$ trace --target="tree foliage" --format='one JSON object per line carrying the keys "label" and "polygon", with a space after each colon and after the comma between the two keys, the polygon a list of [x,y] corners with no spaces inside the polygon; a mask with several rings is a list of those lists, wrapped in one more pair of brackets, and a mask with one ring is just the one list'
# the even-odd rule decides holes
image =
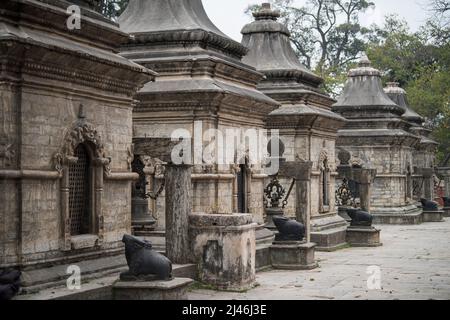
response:
{"label": "tree foliage", "polygon": [[125,9],[128,4],[129,0],[101,0],[99,3],[98,11],[100,12],[107,17],[113,20],[116,20]]}
{"label": "tree foliage", "polygon": [[433,136],[440,144],[438,158],[442,161],[450,151],[450,41],[443,42],[443,38],[436,38],[433,30],[428,23],[418,32],[413,33],[409,29],[407,23],[401,20],[396,16],[387,16],[384,26],[374,28],[374,33],[368,47],[368,54],[375,66],[384,71],[383,81],[398,81],[407,92],[410,104],[412,108],[427,119],[427,124],[433,131]]}

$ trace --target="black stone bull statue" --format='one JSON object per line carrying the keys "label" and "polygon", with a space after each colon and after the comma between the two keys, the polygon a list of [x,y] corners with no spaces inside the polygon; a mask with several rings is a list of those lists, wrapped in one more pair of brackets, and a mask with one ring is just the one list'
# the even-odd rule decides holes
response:
{"label": "black stone bull statue", "polygon": [[423,198],[420,201],[422,205],[423,210],[426,211],[437,211],[439,210],[438,205],[437,203]]}
{"label": "black stone bull statue", "polygon": [[21,272],[16,270],[5,270],[0,272],[0,300],[10,300],[19,292],[20,288],[20,282]]}
{"label": "black stone bull statue", "polygon": [[373,217],[370,213],[357,209],[352,208],[348,208],[347,211],[348,216],[351,218],[351,226],[363,226],[368,227],[372,226],[373,218]]}
{"label": "black stone bull statue", "polygon": [[163,280],[167,281],[172,279],[172,263],[168,258],[157,252],[152,249],[152,245],[150,242],[125,234],[122,241],[125,243],[125,253],[129,271],[121,274],[121,280],[125,281],[146,280]]}
{"label": "black stone bull statue", "polygon": [[444,207],[447,208],[449,208],[450,206],[450,198],[446,197],[442,197],[444,203]]}
{"label": "black stone bull statue", "polygon": [[276,236],[274,241],[303,241],[305,234],[305,229],[304,225],[300,223],[295,220],[292,220],[282,216],[274,216],[273,221],[279,232]]}

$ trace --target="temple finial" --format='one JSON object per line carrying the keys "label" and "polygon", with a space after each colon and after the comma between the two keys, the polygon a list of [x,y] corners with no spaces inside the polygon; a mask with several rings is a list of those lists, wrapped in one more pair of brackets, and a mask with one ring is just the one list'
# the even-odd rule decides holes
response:
{"label": "temple finial", "polygon": [[371,62],[368,57],[366,52],[363,52],[360,59],[359,63],[359,67],[371,67]]}
{"label": "temple finial", "polygon": [[261,7],[258,11],[254,12],[253,15],[254,16],[256,20],[277,20],[280,16],[280,12],[277,10],[273,10],[270,3],[263,3]]}

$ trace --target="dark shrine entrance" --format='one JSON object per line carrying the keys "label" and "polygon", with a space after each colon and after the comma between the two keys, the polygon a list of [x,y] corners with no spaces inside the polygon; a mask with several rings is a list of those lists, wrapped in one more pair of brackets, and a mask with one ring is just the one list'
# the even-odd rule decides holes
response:
{"label": "dark shrine entrance", "polygon": [[90,233],[90,202],[91,204],[90,190],[91,163],[88,151],[84,144],[79,144],[75,150],[74,156],[78,158],[77,162],[69,165],[69,208],[71,225],[70,226],[71,235],[75,236]]}
{"label": "dark shrine entrance", "polygon": [[246,164],[242,164],[239,166],[240,170],[237,175],[238,191],[238,207],[239,213],[246,213],[248,212],[247,197],[247,169],[248,171],[247,166]]}

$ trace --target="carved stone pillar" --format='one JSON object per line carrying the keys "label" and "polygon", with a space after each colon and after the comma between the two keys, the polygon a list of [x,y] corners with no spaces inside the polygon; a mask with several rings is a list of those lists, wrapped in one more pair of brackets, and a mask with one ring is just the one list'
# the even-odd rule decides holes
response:
{"label": "carved stone pillar", "polygon": [[371,209],[371,186],[376,176],[376,170],[370,169],[364,169],[354,168],[353,171],[353,179],[359,184],[360,190],[359,188],[360,198],[360,205],[362,210],[370,213]]}
{"label": "carved stone pillar", "polygon": [[296,219],[304,225],[306,229],[305,234],[306,241],[309,243],[311,239],[311,230],[310,226],[311,216],[310,206],[311,198],[311,178],[313,162],[304,162],[296,161],[294,162],[286,162],[281,164],[280,169],[280,175],[283,176],[294,178],[296,182]]}
{"label": "carved stone pillar", "polygon": [[192,192],[191,178],[192,170],[192,166],[188,165],[178,165],[168,164],[166,167],[166,248],[167,257],[174,263],[179,264],[184,264],[189,263],[192,257],[190,249],[189,238],[189,215],[192,210],[191,198]]}

